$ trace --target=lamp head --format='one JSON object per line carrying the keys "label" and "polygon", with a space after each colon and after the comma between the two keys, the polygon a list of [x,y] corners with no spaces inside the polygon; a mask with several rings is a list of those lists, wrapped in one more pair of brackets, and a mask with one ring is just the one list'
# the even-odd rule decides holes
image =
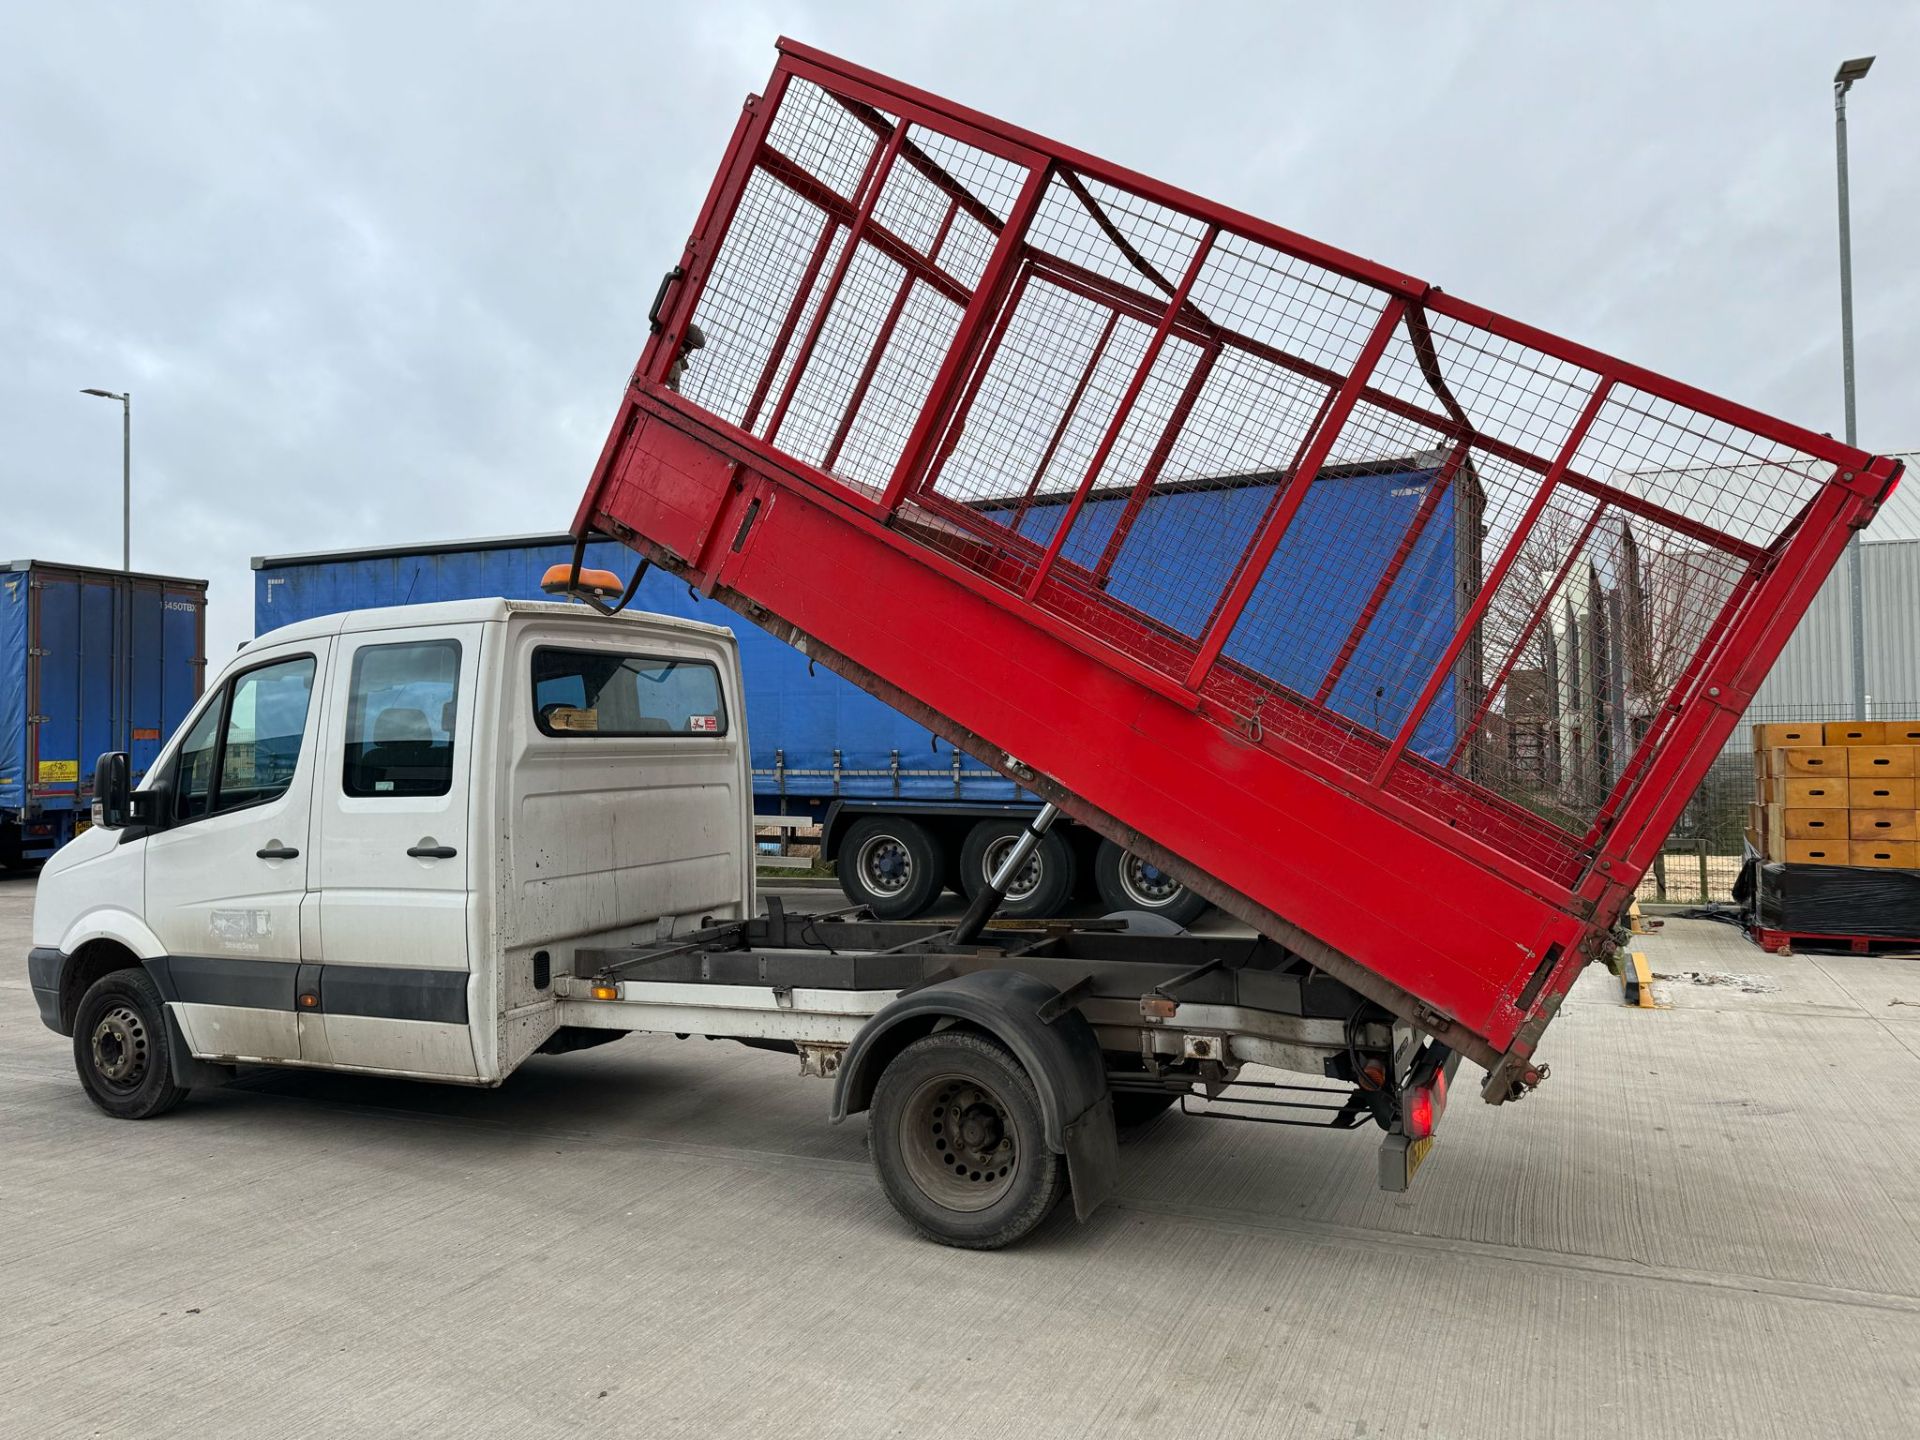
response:
{"label": "lamp head", "polygon": [[1867,74],[1874,62],[1875,56],[1866,56],[1845,61],[1838,68],[1834,77],[1834,84],[1844,92]]}

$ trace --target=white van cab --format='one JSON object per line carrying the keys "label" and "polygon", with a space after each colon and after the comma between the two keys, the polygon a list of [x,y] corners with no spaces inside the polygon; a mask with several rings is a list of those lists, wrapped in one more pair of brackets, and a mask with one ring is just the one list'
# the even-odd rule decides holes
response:
{"label": "white van cab", "polygon": [[[171,1107],[210,1064],[310,1065],[478,1085],[495,1084],[559,1028],[559,976],[576,947],[649,941],[701,920],[751,914],[750,787],[736,650],[728,630],[659,616],[592,616],[576,605],[491,599],[339,614],[269,632],[240,649],[133,793],[45,865],[36,896],[29,975],[45,1023],[74,1038],[81,1080],[103,1109],[132,1118]],[[97,806],[114,807],[112,775],[97,781]]]}

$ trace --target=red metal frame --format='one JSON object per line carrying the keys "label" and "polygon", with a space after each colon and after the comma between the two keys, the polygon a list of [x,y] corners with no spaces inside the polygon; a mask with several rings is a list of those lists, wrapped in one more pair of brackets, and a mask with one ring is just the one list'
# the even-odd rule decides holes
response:
{"label": "red metal frame", "polygon": [[[1017,533],[1043,478],[1084,398],[1087,389],[1104,356],[1118,322],[1120,311],[1114,310],[1109,315],[1077,379],[1066,404],[1041,454],[1008,527]],[[1015,307],[1010,306],[1007,313],[1011,315]]]}
{"label": "red metal frame", "polygon": [[1240,562],[1200,641],[1198,652],[1184,680],[1189,689],[1199,689],[1231,634],[1346,421],[1393,334],[1405,316],[1405,301],[1395,296],[1386,302],[1349,377],[1319,414],[1300,455],[1294,461],[1290,483],[1276,490],[1274,500]]}
{"label": "red metal frame", "polygon": [[1464,728],[1449,756],[1449,764],[1456,763],[1470,745],[1478,729],[1548,612],[1607,510],[1609,503],[1603,500],[1594,506],[1550,582],[1543,587],[1541,595],[1511,645],[1494,678],[1485,688],[1485,692],[1470,721]]}
{"label": "red metal frame", "polygon": [[[1538,1039],[1580,966],[1607,948],[1614,918],[1845,544],[1898,478],[1899,466],[1442,294],[1422,282],[786,40],[765,101],[748,102],[574,524],[614,534],[982,756],[1002,763],[1096,829],[1159,859],[1215,900],[1490,1069],[1489,1099],[1529,1084]],[[1585,833],[1544,818],[1458,769],[1605,514],[1733,559],[1737,575]],[[1320,472],[1363,410],[1431,436],[1447,452],[1381,574],[1373,579],[1311,696],[1222,653]],[[1194,634],[1109,596],[1104,583],[1187,428],[1207,422],[1215,361],[1228,349],[1289,379],[1305,422],[1293,456],[1276,459],[1275,495]],[[1492,561],[1435,655],[1421,653],[1417,699],[1387,735],[1328,708],[1429,524],[1474,458],[1506,475],[1536,476],[1484,544]],[[748,297],[783,317],[739,417],[714,414],[667,383],[756,171],[822,227],[791,294],[769,282]],[[976,414],[1017,308],[1037,281],[1090,303],[1089,358],[1068,368],[1030,440],[989,449],[1018,465],[985,509],[938,479]],[[1769,540],[1672,486],[1664,504],[1617,480],[1649,406],[1676,407],[1738,434],[1745,450],[1812,494]],[[778,448],[779,427],[862,245],[900,263],[905,278],[871,313],[877,322],[818,467]],[[1227,242],[1284,260],[1231,314],[1309,280],[1326,296],[1355,295],[1369,318],[1349,369],[1326,364],[1335,347],[1211,318],[1198,286]],[[1561,491],[1595,502],[1576,540],[1548,566],[1500,660],[1442,765],[1411,747],[1461,665],[1478,666],[1491,605]],[[1483,373],[1448,376],[1444,344],[1464,333],[1493,357],[1519,351],[1588,376],[1577,420],[1548,413],[1498,436],[1476,421]],[[1123,317],[1153,335],[1044,544],[1018,534]],[[821,86],[873,137],[850,200],[768,142],[775,113],[795,82]],[[1109,477],[1127,497],[1096,561],[1076,564],[1065,551],[1170,338],[1201,352],[1154,426],[1140,471]],[[961,311],[917,412],[874,416],[867,403],[914,286],[923,282]],[[925,255],[873,217],[895,168],[909,167],[948,197],[938,235]],[[1121,258],[1103,274],[1033,229],[1057,180]],[[878,493],[828,474],[857,426],[886,425],[900,457]],[[967,145],[1014,168],[991,204],[936,157]],[[1157,261],[1138,231],[1156,209],[1186,217],[1185,265]],[[973,285],[939,258],[962,219],[992,238]],[[1381,371],[1396,341],[1418,358],[1413,386]],[[803,335],[802,318],[841,226],[848,232]],[[752,432],[783,363],[787,376],[762,438]],[[1110,215],[1093,186],[1133,197]],[[1493,402],[1546,406],[1524,388]]]}
{"label": "red metal frame", "polygon": [[1043,587],[1084,505],[1086,499],[1132,415],[1134,405],[1159,360],[1178,313],[1206,261],[1219,231],[1211,229],[1197,246],[1166,313],[1147,346],[1111,419],[1024,594],[1029,601],[1035,598]]}
{"label": "red metal frame", "polygon": [[1450,492],[1453,482],[1468,454],[1467,444],[1457,443],[1428,486],[1427,493],[1368,597],[1334,660],[1323,677],[1314,697],[1316,703],[1324,704],[1332,694],[1359,644],[1379,612],[1386,597],[1437,509]]}

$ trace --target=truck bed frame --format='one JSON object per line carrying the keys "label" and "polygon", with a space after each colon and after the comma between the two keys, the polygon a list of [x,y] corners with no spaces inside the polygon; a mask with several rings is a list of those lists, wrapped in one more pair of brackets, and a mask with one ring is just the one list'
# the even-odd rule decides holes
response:
{"label": "truck bed frame", "polygon": [[[1448,1054],[1424,1047],[1411,1027],[1266,937],[1128,933],[1126,921],[998,922],[976,944],[953,946],[948,925],[876,921],[860,908],[816,914],[789,913],[771,896],[765,916],[707,925],[659,944],[575,951],[573,975],[555,979],[564,1010],[559,1050],[587,1043],[581,1032],[606,1031],[701,1035],[798,1053],[803,1073],[840,1081],[848,1051],[890,1004],[967,976],[1016,974],[1046,987],[1036,1018],[1047,1025],[1071,1010],[1086,1019],[1106,1059],[1105,1085],[1116,1094],[1173,1094],[1194,1114],[1345,1129],[1372,1120],[1389,1133],[1382,1147],[1381,1184],[1404,1190],[1412,1174],[1399,1111],[1399,1095],[1419,1065],[1451,1067]],[[1306,1087],[1241,1079],[1248,1064],[1312,1075],[1322,1083]],[[864,1107],[837,1093],[833,1118]]]}

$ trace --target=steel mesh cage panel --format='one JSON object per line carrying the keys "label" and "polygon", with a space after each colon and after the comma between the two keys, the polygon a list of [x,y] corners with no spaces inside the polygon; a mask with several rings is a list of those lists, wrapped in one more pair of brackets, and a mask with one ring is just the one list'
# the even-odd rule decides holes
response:
{"label": "steel mesh cage panel", "polygon": [[690,405],[805,482],[860,506],[894,535],[1253,742],[1311,762],[1345,786],[1412,806],[1551,883],[1571,887],[1588,873],[1692,698],[1730,663],[1725,641],[1780,555],[1834,487],[1854,481],[1835,447],[1464,304],[1397,275],[919,95],[785,61],[762,114],[741,132],[738,176],[722,188],[655,372]]}

